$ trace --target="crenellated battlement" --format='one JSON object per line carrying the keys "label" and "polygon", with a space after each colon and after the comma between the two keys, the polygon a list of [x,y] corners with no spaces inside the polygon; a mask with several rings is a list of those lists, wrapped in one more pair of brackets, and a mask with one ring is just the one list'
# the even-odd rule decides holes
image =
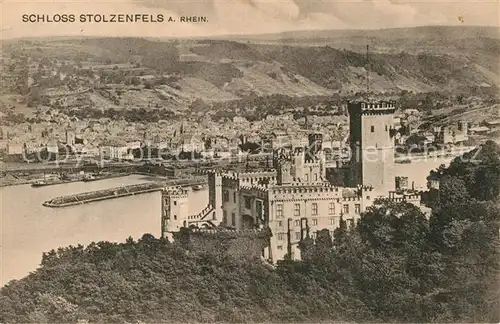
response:
{"label": "crenellated battlement", "polygon": [[354,197],[343,197],[338,199],[339,202],[360,202],[364,199],[362,197],[358,196]]}
{"label": "crenellated battlement", "polygon": [[189,191],[181,187],[164,187],[161,192],[162,194],[162,196],[186,196],[187,198],[188,192]]}
{"label": "crenellated battlement", "polygon": [[359,191],[360,190],[367,191],[372,191],[375,189],[371,186],[365,186],[362,185],[358,186]]}
{"label": "crenellated battlement", "polygon": [[214,210],[214,207],[210,205],[207,205],[203,210],[198,213],[197,214],[188,216],[188,221],[193,221],[202,220]]}
{"label": "crenellated battlement", "polygon": [[223,173],[221,176],[222,179],[225,180],[239,180],[239,177],[237,173]]}
{"label": "crenellated battlement", "polygon": [[334,186],[329,183],[323,183],[311,185],[306,185],[298,183],[292,183],[285,186],[281,186],[275,187],[271,189],[273,194],[303,194],[318,193],[339,192],[339,187]]}
{"label": "crenellated battlement", "polygon": [[254,185],[252,186],[241,186],[240,189],[241,191],[252,194],[258,197],[263,198],[267,196],[269,192],[269,186],[267,185]]}
{"label": "crenellated battlement", "polygon": [[195,172],[195,174],[204,175],[213,175],[223,177],[225,174],[224,170],[218,169],[197,169]]}
{"label": "crenellated battlement", "polygon": [[396,109],[395,103],[390,101],[352,101],[348,103],[348,109],[350,114],[367,115],[379,115],[394,114]]}
{"label": "crenellated battlement", "polygon": [[276,181],[277,173],[275,169],[273,169],[266,171],[244,172],[240,173],[231,171],[219,172],[207,172],[207,174],[211,174],[220,177],[224,185],[232,186],[236,186],[240,184],[245,185],[243,184],[251,185],[255,182],[267,181],[269,183],[275,183]]}
{"label": "crenellated battlement", "polygon": [[395,192],[391,192],[390,191],[389,196],[387,199],[394,202],[400,202],[409,201],[407,202],[416,201],[420,201],[421,199],[421,195],[418,193],[404,193],[404,192],[399,194]]}
{"label": "crenellated battlement", "polygon": [[274,169],[268,169],[270,170],[262,171],[258,171],[244,172],[238,174],[242,177],[266,177],[275,176],[276,172],[276,170]]}

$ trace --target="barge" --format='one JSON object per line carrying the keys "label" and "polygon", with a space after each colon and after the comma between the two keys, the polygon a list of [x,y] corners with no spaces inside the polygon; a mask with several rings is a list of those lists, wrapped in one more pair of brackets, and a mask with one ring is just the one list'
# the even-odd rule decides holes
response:
{"label": "barge", "polygon": [[62,207],[66,207],[100,201],[105,200],[153,192],[162,190],[165,186],[191,186],[203,184],[206,184],[206,180],[184,179],[175,183],[169,182],[151,182],[133,185],[129,185],[107,189],[56,197],[43,203],[43,206],[55,208]]}
{"label": "barge", "polygon": [[48,207],[65,207],[98,201],[123,197],[158,191],[162,189],[165,185],[164,183],[144,183],[146,184],[131,185],[82,193],[58,197],[52,199],[43,203],[43,206]]}

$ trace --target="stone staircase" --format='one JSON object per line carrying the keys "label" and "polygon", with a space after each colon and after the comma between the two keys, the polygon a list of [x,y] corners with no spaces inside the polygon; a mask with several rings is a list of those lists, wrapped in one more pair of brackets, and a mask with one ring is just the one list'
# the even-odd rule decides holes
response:
{"label": "stone staircase", "polygon": [[197,214],[188,216],[187,222],[187,226],[194,225],[198,227],[216,227],[222,221],[220,220],[213,219],[213,214],[215,210],[214,206],[208,205],[203,210],[198,213]]}

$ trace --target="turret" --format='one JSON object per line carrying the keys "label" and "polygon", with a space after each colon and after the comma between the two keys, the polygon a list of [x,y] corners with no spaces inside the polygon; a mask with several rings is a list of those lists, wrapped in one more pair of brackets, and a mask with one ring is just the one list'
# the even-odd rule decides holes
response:
{"label": "turret", "polygon": [[186,189],[171,187],[167,187],[162,190],[162,237],[172,240],[173,238],[173,233],[179,231],[181,227],[185,227],[187,225],[188,209],[188,193]]}

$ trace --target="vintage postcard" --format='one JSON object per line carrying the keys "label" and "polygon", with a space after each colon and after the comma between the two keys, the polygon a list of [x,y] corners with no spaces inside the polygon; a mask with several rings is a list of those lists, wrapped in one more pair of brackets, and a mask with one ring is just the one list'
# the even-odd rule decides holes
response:
{"label": "vintage postcard", "polygon": [[0,323],[413,323],[500,323],[500,4],[497,0],[453,1],[387,0],[2,0],[0,8]]}

